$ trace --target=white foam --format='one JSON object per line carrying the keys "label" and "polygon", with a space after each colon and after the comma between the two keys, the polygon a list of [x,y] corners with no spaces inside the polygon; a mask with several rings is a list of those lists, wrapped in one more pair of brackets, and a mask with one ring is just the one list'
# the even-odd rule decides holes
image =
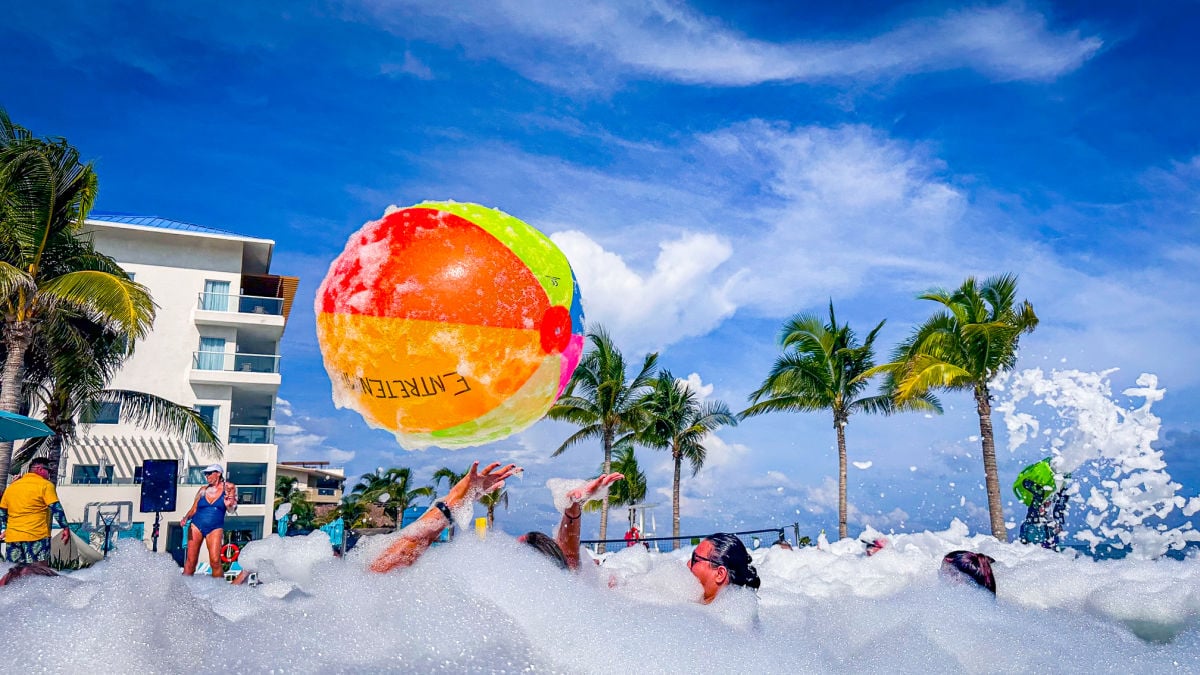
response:
{"label": "white foam", "polygon": [[[1074,476],[1068,483],[1072,507],[1085,528],[1067,528],[1073,538],[1095,547],[1102,543],[1120,542],[1127,545],[1134,557],[1155,558],[1172,549],[1181,549],[1190,541],[1200,541],[1200,534],[1189,521],[1171,528],[1165,522],[1178,508],[1186,517],[1195,512],[1186,498],[1177,494],[1182,485],[1172,481],[1161,452],[1152,445],[1158,438],[1161,421],[1150,409],[1166,395],[1154,374],[1141,374],[1136,381],[1137,386],[1123,390],[1123,396],[1143,399],[1141,404],[1131,408],[1122,407],[1111,395],[1110,377],[1116,370],[1093,372],[1031,369],[999,376],[992,386],[1003,395],[994,408],[1003,415],[1009,436],[1009,452],[1019,452],[1032,461],[1050,454],[1055,472]],[[1017,410],[1017,406],[1028,401],[1037,407],[1033,410]]]}
{"label": "white foam", "polygon": [[[323,534],[250,543],[244,550],[242,562],[259,570],[264,586],[230,586],[208,578],[183,578],[170,558],[127,546],[93,568],[58,579],[32,578],[0,589],[0,612],[5,619],[6,664],[13,672],[78,670],[86,666],[112,672],[192,673],[213,668],[231,672],[675,672],[1022,672],[1127,670],[1137,672],[1196,671],[1200,657],[1200,560],[1128,560],[1099,562],[1033,547],[1000,543],[955,521],[946,531],[889,535],[889,546],[867,559],[857,539],[879,535],[874,530],[818,548],[764,548],[751,553],[763,583],[759,592],[723,593],[712,606],[697,605],[701,588],[685,567],[691,549],[659,554],[638,546],[618,550],[580,576],[563,572],[535,552],[498,532],[481,541],[469,535],[432,549],[412,567],[382,576],[364,571],[377,544],[335,559]],[[964,587],[945,588],[936,577],[941,555],[962,547],[994,556],[999,598]]]}

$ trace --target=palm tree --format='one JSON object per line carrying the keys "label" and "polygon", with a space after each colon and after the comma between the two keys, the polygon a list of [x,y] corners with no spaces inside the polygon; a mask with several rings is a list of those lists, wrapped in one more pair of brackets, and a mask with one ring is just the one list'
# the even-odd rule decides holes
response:
{"label": "palm tree", "polygon": [[847,455],[845,429],[851,415],[856,412],[889,414],[899,409],[941,410],[936,401],[927,396],[912,398],[899,407],[888,394],[862,396],[870,378],[869,371],[874,365],[874,341],[885,322],[881,321],[860,344],[849,325],[837,322],[831,301],[827,324],[814,314],[798,314],[785,323],[780,332],[779,341],[783,354],[778,358],[760,387],[749,396],[751,406],[739,414],[740,419],[771,412],[809,412],[831,410],[837,440],[839,471],[839,501],[838,524],[839,538],[847,538]]}
{"label": "palm tree", "polygon": [[457,472],[447,467],[443,467],[433,472],[433,488],[438,488],[443,480],[447,481],[448,488],[452,487],[458,483],[465,476],[467,472]]}
{"label": "palm tree", "polygon": [[[127,337],[128,348],[150,331],[156,310],[146,288],[132,281],[111,258],[96,251],[80,230],[96,196],[97,180],[91,164],[81,164],[78,152],[63,139],[37,139],[27,130],[15,124],[0,109],[0,316],[3,320],[2,337],[6,349],[4,365],[0,375],[0,411],[17,412],[20,403],[26,351],[58,311],[71,310]],[[12,459],[12,442],[0,443],[0,495],[4,487]]]}
{"label": "palm tree", "polygon": [[75,438],[78,424],[86,424],[94,418],[103,404],[119,406],[122,422],[175,435],[202,444],[215,456],[220,457],[222,443],[206,419],[195,410],[154,395],[136,391],[104,388],[128,357],[125,337],[63,309],[48,321],[44,336],[27,350],[24,373],[23,407],[41,412],[42,419],[55,433],[51,436],[26,442],[12,461],[18,467],[39,454],[49,459],[53,471],[57,472],[63,450]]}
{"label": "palm tree", "polygon": [[499,490],[488,493],[479,498],[480,503],[486,507],[487,511],[487,516],[488,528],[491,529],[494,524],[494,513],[497,505],[502,504],[507,511],[509,500],[507,487]]}
{"label": "palm tree", "polygon": [[300,493],[297,478],[277,475],[276,479],[274,507],[277,508],[284,502],[290,502],[293,496]]}
{"label": "palm tree", "polygon": [[684,381],[675,379],[669,371],[662,371],[654,381],[652,389],[643,399],[647,422],[637,437],[638,442],[652,448],[670,450],[674,465],[672,496],[672,524],[673,548],[679,548],[681,466],[685,458],[691,464],[693,476],[703,467],[707,452],[704,442],[709,434],[723,426],[736,426],[737,420],[725,403],[718,401],[701,402],[696,392]]}
{"label": "palm tree", "polygon": [[432,498],[436,495],[430,486],[412,488],[412,470],[406,467],[400,467],[374,473],[364,474],[351,492],[367,502],[377,502],[383,494],[387,496],[382,505],[385,515],[392,519],[396,527],[400,528],[402,512],[413,502],[420,497]]}
{"label": "palm tree", "polygon": [[370,505],[368,501],[362,499],[357,495],[350,494],[344,496],[338,507],[334,511],[338,516],[342,518],[346,527],[351,528],[362,527],[369,524],[369,519]]}
{"label": "palm tree", "polygon": [[917,297],[940,303],[944,308],[915,329],[912,335],[896,348],[892,362],[876,369],[889,374],[889,385],[898,403],[926,395],[933,389],[971,390],[976,403],[982,442],[982,451],[992,533],[998,540],[1007,541],[996,465],[989,384],[994,377],[1015,367],[1020,334],[1033,332],[1039,321],[1027,299],[1016,303],[1017,276],[1008,274],[989,278],[979,285],[974,277],[969,277],[955,290],[934,289]]}
{"label": "palm tree", "polygon": [[[585,440],[600,439],[603,452],[602,473],[610,473],[613,447],[635,433],[641,425],[641,402],[652,383],[658,355],[653,353],[646,356],[639,371],[631,380],[627,379],[626,364],[623,356],[606,331],[601,326],[595,326],[587,335],[591,347],[583,356],[563,395],[547,414],[550,419],[572,423],[582,428],[562,443],[551,456],[557,456],[573,445]],[[601,540],[607,537],[608,497],[602,503],[599,535]],[[598,550],[603,553],[606,548],[602,542]]]}

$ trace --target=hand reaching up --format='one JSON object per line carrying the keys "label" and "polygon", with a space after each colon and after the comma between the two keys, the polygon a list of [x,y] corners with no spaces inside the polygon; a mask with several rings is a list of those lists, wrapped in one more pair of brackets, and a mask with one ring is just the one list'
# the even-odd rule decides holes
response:
{"label": "hand reaching up", "polygon": [[606,493],[609,486],[619,480],[621,480],[625,477],[619,473],[612,473],[608,474],[602,474],[593,480],[579,487],[572,490],[567,493],[567,498],[571,504],[582,504],[594,499],[596,494],[602,490]]}
{"label": "hand reaching up", "polygon": [[445,501],[452,508],[460,504],[477,499],[484,495],[503,488],[504,480],[524,470],[513,464],[509,464],[500,469],[500,462],[494,462],[486,466],[482,472],[478,471],[479,463],[477,460],[463,479],[451,489]]}

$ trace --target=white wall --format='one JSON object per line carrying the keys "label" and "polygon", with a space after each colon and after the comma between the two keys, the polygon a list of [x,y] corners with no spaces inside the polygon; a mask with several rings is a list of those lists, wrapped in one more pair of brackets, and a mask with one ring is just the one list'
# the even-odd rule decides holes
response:
{"label": "white wall", "polygon": [[[89,222],[86,229],[92,232],[97,249],[109,255],[150,290],[158,310],[151,335],[137,343],[134,353],[108,386],[151,393],[189,407],[199,404],[218,406],[217,433],[222,439],[228,439],[234,384],[202,384],[189,382],[194,352],[198,350],[201,335],[225,338],[228,354],[237,350],[237,327],[209,325],[197,326],[194,315],[206,280],[228,281],[231,294],[240,294],[244,242],[234,238],[197,233],[114,226]],[[142,459],[184,459],[184,467],[211,463],[246,462],[266,464],[267,473],[266,506],[240,505],[238,516],[262,516],[264,534],[273,530],[270,515],[273,498],[277,445],[226,445],[223,459],[204,454],[188,440],[126,424],[81,426],[78,440],[65,449],[66,459],[63,475],[69,483],[75,463],[94,464],[102,457],[118,467],[115,478],[132,478],[132,466],[139,466]],[[154,514],[136,514],[140,491],[139,485],[71,485],[64,483],[57,487],[69,520],[80,522],[88,502],[131,501],[135,509],[135,521],[144,522],[147,545],[150,539]],[[162,516],[160,550],[164,550],[167,523],[177,523],[190,507],[198,486],[180,485],[177,511]]]}

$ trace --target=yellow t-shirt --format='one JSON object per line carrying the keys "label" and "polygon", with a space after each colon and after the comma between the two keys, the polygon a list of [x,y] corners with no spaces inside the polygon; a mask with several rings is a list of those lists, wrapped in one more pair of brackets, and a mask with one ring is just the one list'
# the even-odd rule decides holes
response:
{"label": "yellow t-shirt", "polygon": [[8,511],[8,519],[5,541],[12,543],[35,541],[51,537],[49,505],[59,502],[53,483],[38,475],[28,472],[11,483],[0,499],[0,507]]}

